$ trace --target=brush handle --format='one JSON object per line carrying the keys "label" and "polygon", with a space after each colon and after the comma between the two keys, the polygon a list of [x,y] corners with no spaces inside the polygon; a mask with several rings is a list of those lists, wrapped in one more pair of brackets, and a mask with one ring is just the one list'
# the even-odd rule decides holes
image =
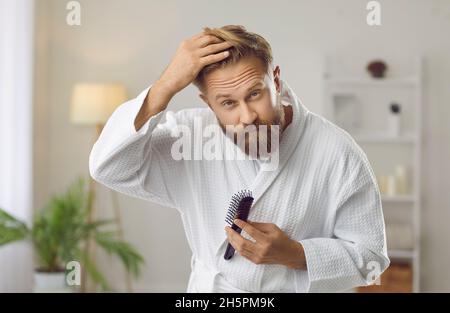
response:
{"label": "brush handle", "polygon": [[[251,191],[245,191],[233,196],[232,200],[226,220],[230,225],[231,223],[231,228],[239,234],[241,234],[242,229],[232,222],[237,218],[246,222],[249,214],[249,211],[252,205],[254,199],[251,195]],[[234,256],[235,250],[232,245],[228,243],[224,256],[224,260],[229,260]]]}
{"label": "brush handle", "polygon": [[[224,255],[224,259],[226,260],[230,260],[233,256],[235,252],[235,250],[233,246],[229,243],[228,244]],[[240,234],[242,230],[242,229],[238,227],[238,226],[233,223],[231,228]]]}

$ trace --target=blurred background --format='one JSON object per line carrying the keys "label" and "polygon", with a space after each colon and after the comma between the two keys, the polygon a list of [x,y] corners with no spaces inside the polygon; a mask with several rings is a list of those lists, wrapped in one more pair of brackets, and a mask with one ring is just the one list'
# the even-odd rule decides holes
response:
{"label": "blurred background", "polygon": [[[275,64],[280,65],[282,78],[287,81],[308,109],[326,117],[349,132],[366,152],[373,167],[382,193],[392,267],[382,276],[380,286],[361,288],[357,292],[450,292],[450,228],[448,224],[450,217],[450,61],[450,0],[388,0],[208,1],[85,0],[75,1],[51,0],[0,0],[0,209],[0,292],[15,292],[57,289],[62,276],[44,274],[64,272],[63,265],[72,258],[89,256],[91,271],[81,274],[81,280],[90,284],[77,287],[76,291],[102,291],[107,279],[109,289],[114,291],[185,292],[190,272],[190,252],[179,215],[175,210],[114,193],[102,186],[89,182],[88,156],[99,131],[112,110],[119,104],[136,96],[158,78],[169,62],[181,40],[199,33],[203,27],[218,27],[229,24],[240,24],[266,38],[272,46]],[[172,110],[203,105],[194,86],[189,86],[171,101]],[[102,230],[94,222],[103,219],[110,220],[111,233]],[[84,235],[64,239],[71,228]],[[84,200],[88,209],[77,211]],[[97,227],[94,232],[85,228],[87,224]],[[76,183],[80,177],[86,179],[84,184]],[[65,270],[78,270],[76,265]]]}

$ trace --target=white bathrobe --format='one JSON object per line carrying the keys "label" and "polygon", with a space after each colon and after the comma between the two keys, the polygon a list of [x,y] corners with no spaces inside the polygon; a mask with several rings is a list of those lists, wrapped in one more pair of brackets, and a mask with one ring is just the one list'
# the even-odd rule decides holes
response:
{"label": "white bathrobe", "polygon": [[[95,180],[119,192],[177,209],[180,213],[189,245],[192,251],[191,271],[187,292],[327,292],[347,290],[357,286],[369,284],[388,267],[384,220],[380,196],[373,172],[365,154],[347,133],[322,117],[309,111],[286,83],[282,81],[282,102],[293,106],[293,121],[283,132],[279,149],[279,164],[276,170],[263,171],[265,163],[249,160],[175,160],[171,154],[171,145],[180,138],[174,136],[174,128],[181,124],[192,128],[194,117],[201,118],[203,126],[218,122],[210,108],[185,109],[169,116],[166,123],[159,122],[166,111],[154,115],[138,132],[134,127],[134,120],[149,90],[144,90],[138,97],[123,104],[111,115],[91,153],[89,163],[90,173]],[[241,189],[250,189],[255,199],[249,215],[249,220],[261,222],[274,223],[291,238],[303,244],[308,269],[290,269],[282,265],[255,264],[237,253],[229,262],[223,258],[227,243],[225,218],[231,196]],[[163,245],[170,247],[170,241],[161,233]],[[244,238],[251,238],[244,231]]]}

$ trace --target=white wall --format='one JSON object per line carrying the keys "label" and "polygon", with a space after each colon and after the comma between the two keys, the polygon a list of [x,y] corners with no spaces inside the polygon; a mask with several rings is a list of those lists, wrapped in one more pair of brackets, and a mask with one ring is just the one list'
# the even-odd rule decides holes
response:
{"label": "white wall", "polygon": [[[41,142],[48,148],[37,151],[35,163],[42,163],[43,167],[36,175],[36,197],[41,204],[51,193],[60,191],[79,174],[87,174],[87,160],[93,138],[94,129],[73,126],[69,122],[69,100],[71,87],[77,81],[117,81],[125,84],[133,96],[157,79],[182,39],[200,32],[202,26],[221,26],[227,24],[241,24],[265,37],[272,45],[276,63],[280,65],[282,74],[310,110],[322,113],[322,72],[324,55],[340,55],[352,59],[379,56],[394,60],[421,54],[425,57],[424,124],[424,147],[422,237],[422,291],[450,291],[450,272],[445,268],[450,262],[450,229],[446,223],[450,218],[450,194],[447,189],[449,185],[450,133],[450,41],[445,30],[450,29],[450,1],[436,0],[410,0],[382,1],[382,27],[369,27],[366,23],[366,0],[240,1],[184,1],[110,0],[80,1],[82,9],[82,25],[77,27],[66,25],[66,1],[48,0],[48,12],[40,10],[43,35],[50,40],[37,53],[38,60],[49,63],[39,68],[48,94],[42,93],[36,104],[36,112],[48,112],[45,116],[37,114],[35,127],[40,130],[37,145]],[[139,247],[147,260],[147,267],[136,289],[148,291],[184,291],[189,273],[189,252],[180,220],[175,211],[142,201],[121,196],[120,201],[124,216],[125,232],[128,239]],[[202,105],[194,88],[189,87],[174,98],[171,106],[175,109]],[[122,286],[123,274],[109,263],[105,269],[117,286]],[[102,188],[101,202],[107,208],[107,195]],[[46,1],[37,1],[44,7]],[[49,19],[42,19],[44,13]],[[47,48],[48,54],[41,52]]]}
{"label": "white wall", "polygon": [[[33,0],[19,0],[11,3],[4,0],[0,0],[0,145],[3,149],[0,153],[0,208],[30,225],[32,215],[33,191],[32,160],[32,133],[33,75],[34,46],[32,41],[34,26],[34,9]],[[7,292],[30,291],[32,286],[32,252],[31,245],[27,242],[21,241],[0,247],[0,292]],[[20,271],[14,270],[20,267]]]}

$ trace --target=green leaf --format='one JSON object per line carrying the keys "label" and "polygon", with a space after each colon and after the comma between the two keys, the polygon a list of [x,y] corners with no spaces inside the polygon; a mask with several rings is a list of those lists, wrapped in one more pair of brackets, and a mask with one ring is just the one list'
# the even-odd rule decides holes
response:
{"label": "green leaf", "polygon": [[112,290],[108,282],[104,276],[98,269],[96,265],[86,253],[80,250],[79,253],[81,259],[84,266],[84,270],[86,270],[91,278],[95,283],[99,284],[103,291],[112,291]]}
{"label": "green leaf", "polygon": [[26,239],[29,234],[29,230],[26,224],[20,221],[10,214],[2,209],[0,209],[0,246],[5,244],[10,243],[17,241]]}
{"label": "green leaf", "polygon": [[102,247],[110,254],[118,256],[121,260],[126,269],[136,277],[140,274],[141,266],[144,262],[143,258],[131,244],[118,240],[113,237],[111,233],[102,232],[104,233],[98,233],[95,238],[97,243]]}
{"label": "green leaf", "polygon": [[132,245],[118,239],[118,229],[110,230],[106,226],[115,226],[116,220],[89,220],[89,214],[92,209],[91,201],[94,197],[84,180],[80,178],[68,187],[65,193],[52,196],[47,205],[36,213],[31,230],[23,223],[4,211],[0,210],[0,245],[30,237],[34,245],[34,250],[38,258],[40,269],[48,271],[58,271],[65,268],[65,264],[73,260],[83,260],[83,266],[93,281],[101,285],[104,290],[110,290],[108,282],[84,249],[88,240],[93,240],[108,253],[118,257],[128,272],[137,277],[144,262],[143,258]]}

